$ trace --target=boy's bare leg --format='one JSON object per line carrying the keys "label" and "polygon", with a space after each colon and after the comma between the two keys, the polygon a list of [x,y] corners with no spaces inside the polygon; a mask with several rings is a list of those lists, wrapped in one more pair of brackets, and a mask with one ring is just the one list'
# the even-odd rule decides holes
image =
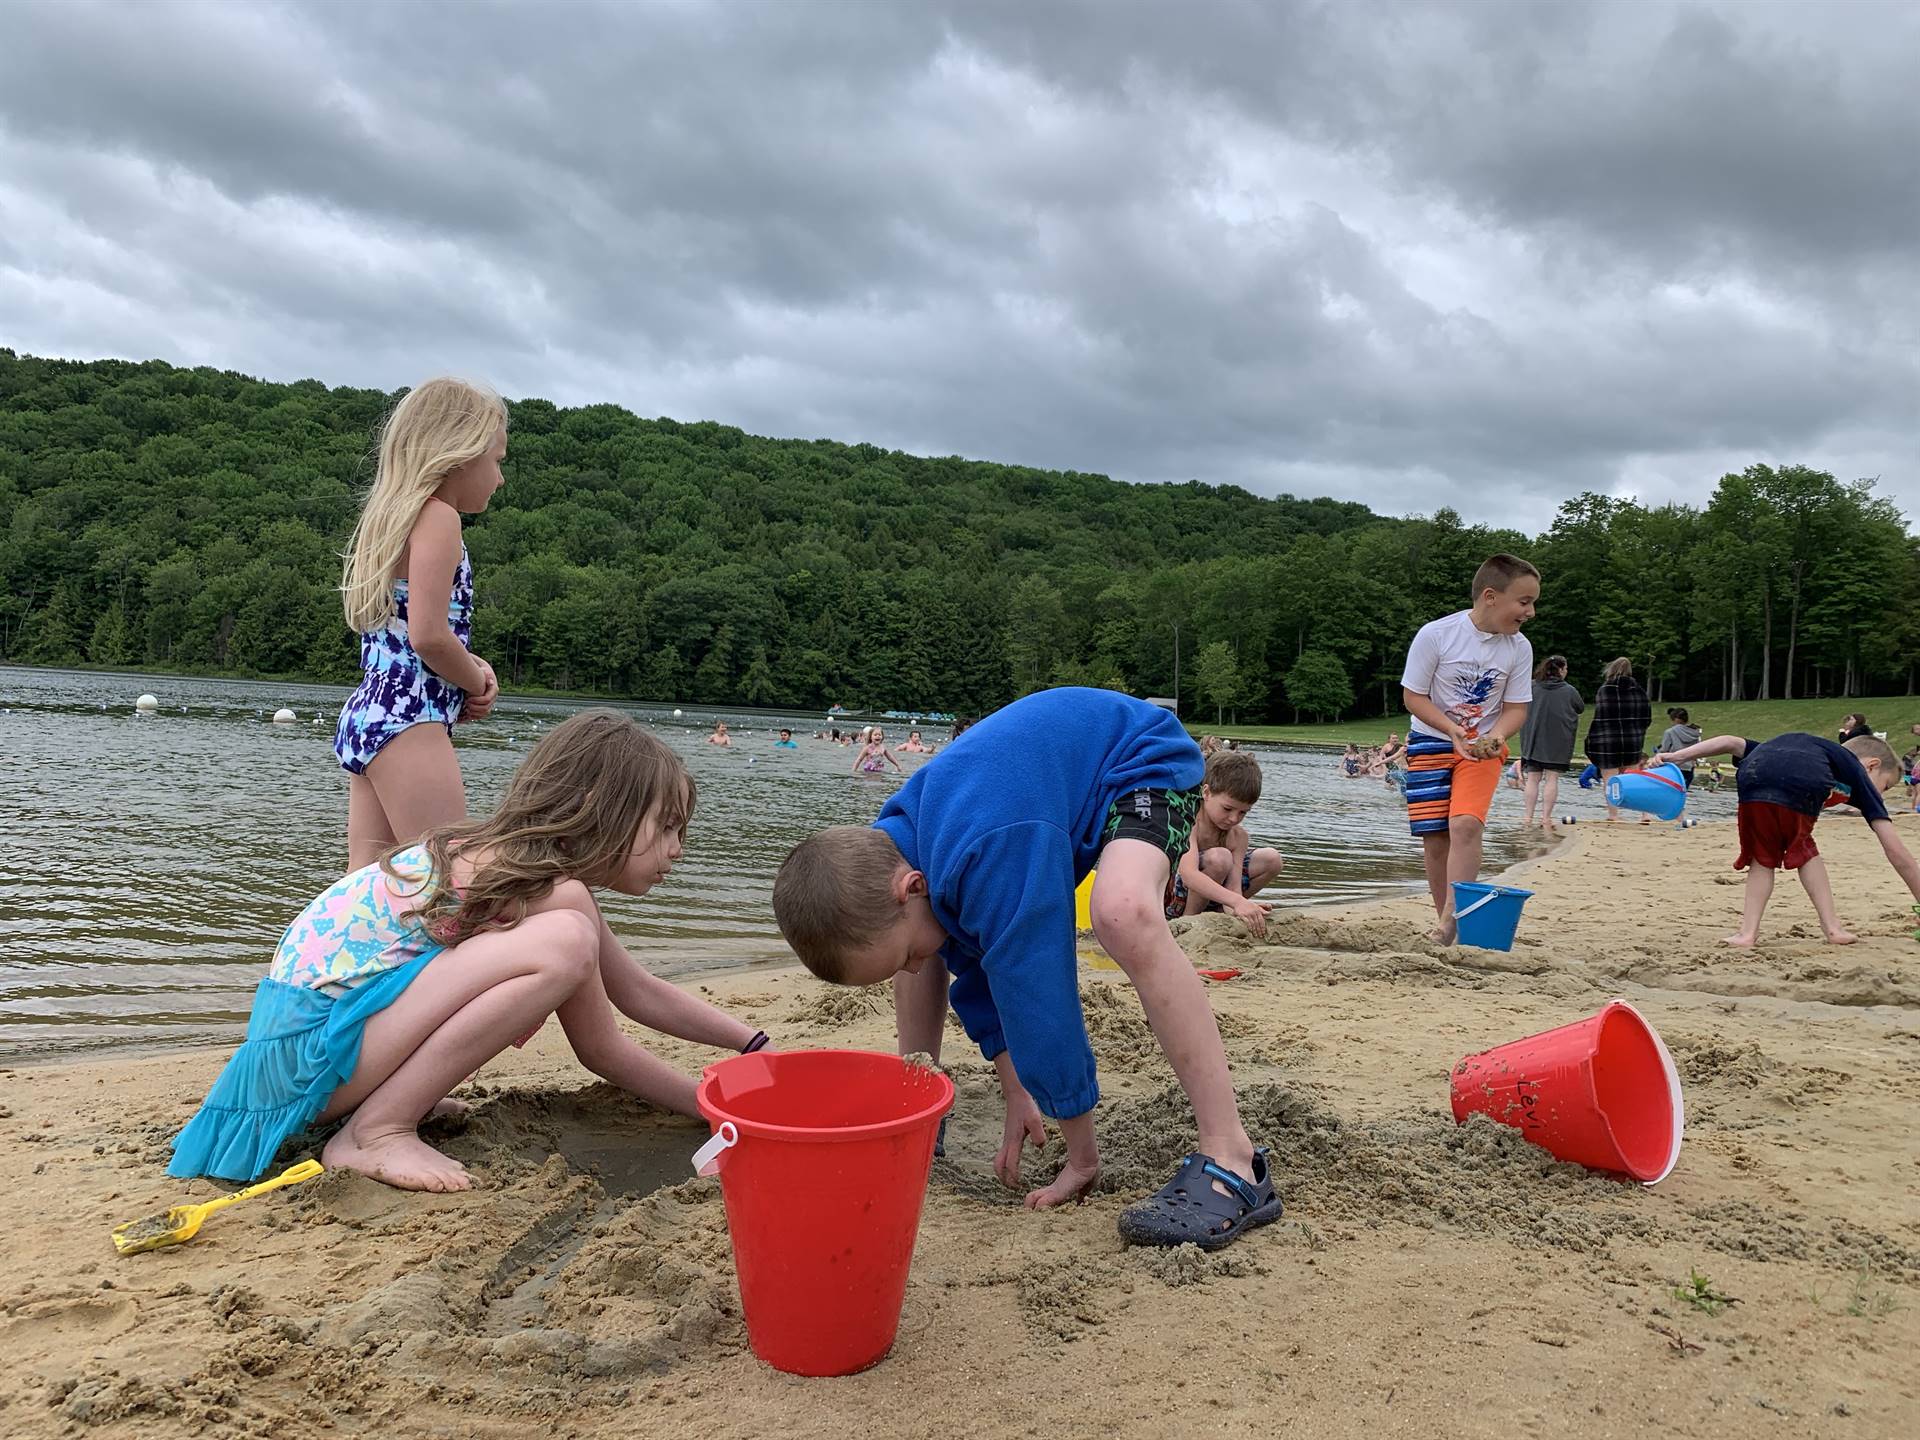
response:
{"label": "boy's bare leg", "polygon": [[[1211,847],[1201,851],[1200,868],[1207,877],[1222,886],[1231,886],[1228,877],[1232,859],[1231,852],[1223,847]],[[1184,898],[1183,914],[1190,916],[1204,912],[1211,903],[1191,889],[1187,889]]]}
{"label": "boy's bare leg", "polygon": [[1439,929],[1440,944],[1454,944],[1457,939],[1457,925],[1453,911],[1453,882],[1477,880],[1482,859],[1484,823],[1473,816],[1457,815],[1450,819],[1444,908]]}
{"label": "boy's bare leg", "polygon": [[1750,865],[1743,895],[1743,912],[1741,928],[1735,934],[1724,937],[1723,944],[1744,948],[1752,947],[1757,941],[1761,919],[1774,887],[1774,870],[1756,863]]}
{"label": "boy's bare leg", "polygon": [[1855,943],[1858,937],[1840,925],[1834,905],[1829,877],[1822,858],[1817,855],[1801,866],[1798,873],[1800,881],[1813,904],[1827,940],[1831,943],[1843,945]]}
{"label": "boy's bare leg", "polygon": [[1145,841],[1124,838],[1111,841],[1102,852],[1091,904],[1096,937],[1133,983],[1149,1024],[1195,1111],[1200,1149],[1221,1165],[1252,1181],[1253,1147],[1241,1121],[1220,1034],[1198,973],[1171,935],[1157,901],[1165,884],[1168,862],[1163,852]]}
{"label": "boy's bare leg", "polygon": [[936,957],[925,963],[917,973],[903,971],[895,975],[892,982],[898,1047],[901,1056],[924,1052],[938,1063],[948,1003],[949,973],[943,961]]}
{"label": "boy's bare leg", "polygon": [[1448,832],[1423,835],[1423,862],[1433,904],[1441,923],[1429,934],[1429,938],[1440,943],[1450,943],[1451,905],[1451,893],[1448,878],[1449,855],[1451,838]]}
{"label": "boy's bare leg", "polygon": [[1258,893],[1279,876],[1284,868],[1284,858],[1279,850],[1269,847],[1262,847],[1254,850],[1249,855],[1247,888],[1244,893],[1250,897]]}

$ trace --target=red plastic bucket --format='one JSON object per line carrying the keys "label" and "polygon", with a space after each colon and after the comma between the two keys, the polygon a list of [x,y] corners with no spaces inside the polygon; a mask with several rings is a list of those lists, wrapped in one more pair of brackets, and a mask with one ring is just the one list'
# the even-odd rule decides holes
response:
{"label": "red plastic bucket", "polygon": [[1599,1170],[1623,1173],[1649,1186],[1667,1177],[1678,1160],[1684,1125],[1684,1110],[1677,1070],[1659,1035],[1631,1005],[1615,999],[1592,1017],[1461,1059],[1451,1073],[1451,1106],[1458,1123],[1478,1112],[1517,1129],[1558,1158]]}
{"label": "red plastic bucket", "polygon": [[937,1071],[908,1068],[896,1055],[853,1050],[818,1050],[740,1055],[705,1068],[696,1101],[716,1133],[699,1158],[717,1162],[749,1343],[761,1360],[782,1371],[807,1376],[845,1375],[865,1369],[886,1356],[895,1338],[939,1122],[953,1103],[953,1082]]}

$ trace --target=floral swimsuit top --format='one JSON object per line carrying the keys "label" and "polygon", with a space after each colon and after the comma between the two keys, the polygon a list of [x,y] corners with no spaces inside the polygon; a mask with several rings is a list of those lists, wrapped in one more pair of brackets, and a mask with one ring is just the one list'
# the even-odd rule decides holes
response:
{"label": "floral swimsuit top", "polygon": [[287,984],[316,989],[342,989],[442,948],[414,913],[426,894],[432,863],[424,847],[416,845],[395,853],[390,863],[402,878],[397,881],[376,862],[348,874],[310,903],[283,934],[272,965],[270,977]]}

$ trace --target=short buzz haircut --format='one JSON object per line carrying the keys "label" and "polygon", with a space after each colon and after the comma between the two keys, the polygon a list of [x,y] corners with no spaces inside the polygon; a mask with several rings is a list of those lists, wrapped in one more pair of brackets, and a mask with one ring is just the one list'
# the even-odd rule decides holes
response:
{"label": "short buzz haircut", "polygon": [[1213,793],[1222,794],[1250,806],[1259,800],[1262,789],[1262,772],[1257,760],[1249,753],[1242,751],[1219,751],[1209,758],[1205,770],[1205,786]]}
{"label": "short buzz haircut", "polygon": [[1881,777],[1892,775],[1896,780],[1902,772],[1897,756],[1889,744],[1876,736],[1859,736],[1844,742],[1844,747],[1851,752],[1864,764],[1869,760],[1877,761]]}
{"label": "short buzz haircut", "polygon": [[849,983],[844,979],[844,956],[877,940],[894,922],[898,913],[891,903],[891,884],[904,859],[890,837],[873,827],[849,825],[824,829],[795,846],[781,865],[773,887],[772,904],[778,928],[801,962],[817,977],[835,984]]}
{"label": "short buzz haircut", "polygon": [[1516,579],[1526,576],[1539,580],[1539,571],[1530,562],[1510,554],[1500,553],[1489,557],[1481,563],[1474,575],[1471,588],[1471,597],[1476,603],[1481,593],[1490,588],[1503,594]]}

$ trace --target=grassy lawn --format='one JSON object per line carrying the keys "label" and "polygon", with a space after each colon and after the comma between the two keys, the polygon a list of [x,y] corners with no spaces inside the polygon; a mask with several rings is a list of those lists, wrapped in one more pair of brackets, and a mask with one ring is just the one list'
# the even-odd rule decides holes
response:
{"label": "grassy lawn", "polygon": [[[1856,710],[1864,714],[1875,729],[1887,732],[1896,752],[1903,752],[1916,742],[1908,727],[1920,721],[1920,695],[1844,699],[1776,700],[1743,702],[1667,700],[1654,703],[1654,722],[1649,734],[1649,746],[1656,745],[1667,724],[1664,711],[1670,705],[1684,705],[1705,736],[1735,734],[1760,739],[1795,729],[1834,737],[1842,716]],[[1195,736],[1205,733],[1246,741],[1342,746],[1350,741],[1365,746],[1380,743],[1390,729],[1404,737],[1409,727],[1409,716],[1399,715],[1317,725],[1208,725],[1190,717],[1186,725]],[[1593,687],[1581,687],[1591,706]]]}

